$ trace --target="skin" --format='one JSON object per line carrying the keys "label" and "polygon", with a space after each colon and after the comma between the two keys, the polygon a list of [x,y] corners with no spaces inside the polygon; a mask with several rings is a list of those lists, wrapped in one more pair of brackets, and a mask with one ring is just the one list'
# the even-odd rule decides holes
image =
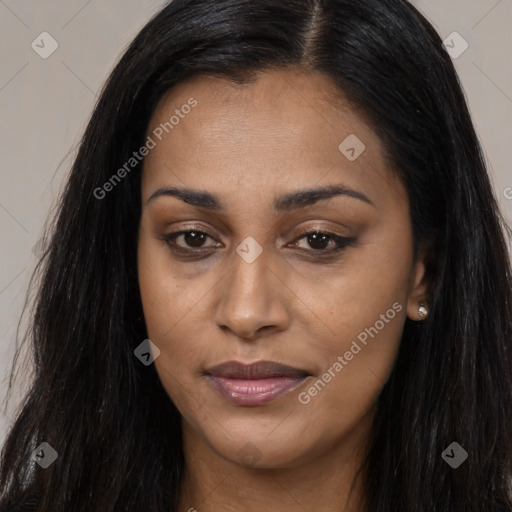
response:
{"label": "skin", "polygon": [[[146,155],[142,178],[142,211],[139,234],[138,267],[141,295],[149,339],[161,350],[154,363],[164,389],[182,414],[183,440],[186,466],[178,510],[203,512],[234,511],[362,511],[363,479],[354,477],[366,450],[377,397],[390,373],[407,316],[419,322],[418,303],[425,300],[427,287],[422,254],[413,260],[413,240],[407,192],[385,159],[379,138],[327,77],[294,70],[272,70],[259,74],[256,82],[240,86],[219,78],[196,77],[173,88],[160,102],[149,125],[148,135],[193,96],[199,104]],[[312,373],[298,388],[265,405],[235,406],[211,386],[204,374],[205,369],[230,359],[247,363],[269,359]],[[401,308],[353,358],[305,405],[297,399],[347,352],[359,334],[377,322],[396,302]],[[273,199],[295,191],[337,185],[362,193],[371,203],[341,194],[285,212],[274,212]],[[215,211],[189,204],[176,197],[163,196],[147,201],[160,187],[181,187],[208,192],[217,196],[226,209]],[[315,241],[302,234],[316,229],[352,239],[352,243],[329,257],[320,256],[337,246],[335,240]],[[356,134],[367,148],[352,162],[337,147],[350,134]],[[248,236],[256,239],[263,252],[250,264],[235,251]],[[205,232],[207,236],[201,241],[184,235],[166,244],[164,236],[186,229]],[[204,246],[208,252],[189,260],[170,249],[173,245],[194,251]]]}

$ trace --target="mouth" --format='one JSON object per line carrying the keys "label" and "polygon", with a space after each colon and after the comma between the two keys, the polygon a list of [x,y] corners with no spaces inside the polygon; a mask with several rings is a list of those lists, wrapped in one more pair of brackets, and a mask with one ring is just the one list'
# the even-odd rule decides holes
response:
{"label": "mouth", "polygon": [[230,361],[213,367],[206,371],[206,375],[209,381],[220,394],[236,405],[253,406],[267,403],[299,387],[311,374],[305,370],[270,361],[261,361],[247,365],[234,361]]}

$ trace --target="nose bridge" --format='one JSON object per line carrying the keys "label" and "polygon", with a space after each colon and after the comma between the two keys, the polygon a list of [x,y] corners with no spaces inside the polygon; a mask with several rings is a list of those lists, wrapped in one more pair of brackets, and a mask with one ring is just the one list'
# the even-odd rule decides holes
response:
{"label": "nose bridge", "polygon": [[278,280],[275,274],[271,269],[271,251],[258,249],[252,240],[246,240],[239,245],[230,265],[232,269],[224,281],[216,313],[216,323],[220,326],[227,327],[241,337],[250,338],[262,327],[268,327],[275,326],[283,329],[287,321],[287,314],[284,299],[279,292]]}
{"label": "nose bridge", "polygon": [[227,278],[230,290],[240,299],[243,296],[249,299],[252,295],[265,294],[264,288],[270,271],[268,267],[269,263],[268,258],[268,251],[258,250],[251,244],[251,241],[244,241],[237,247],[236,254],[233,255],[232,270],[231,274]]}

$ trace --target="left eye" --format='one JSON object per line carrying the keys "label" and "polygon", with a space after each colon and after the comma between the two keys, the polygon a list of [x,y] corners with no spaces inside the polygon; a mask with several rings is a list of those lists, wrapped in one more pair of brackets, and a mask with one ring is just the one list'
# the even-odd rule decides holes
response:
{"label": "left eye", "polygon": [[[351,240],[332,233],[317,231],[312,231],[303,234],[297,239],[298,241],[305,239],[307,244],[315,251],[332,252],[343,248],[349,244]],[[335,246],[331,249],[328,249],[329,242]]]}

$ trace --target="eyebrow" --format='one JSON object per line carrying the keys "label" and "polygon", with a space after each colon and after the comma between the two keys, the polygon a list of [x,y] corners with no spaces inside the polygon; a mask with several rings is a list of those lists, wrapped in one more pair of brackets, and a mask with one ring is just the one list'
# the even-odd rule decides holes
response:
{"label": "eyebrow", "polygon": [[[325,187],[295,191],[287,194],[275,199],[274,204],[274,210],[279,213],[286,212],[302,207],[311,205],[319,201],[329,199],[338,196],[344,196],[360,200],[369,204],[375,206],[373,202],[365,195],[358,191],[347,188],[343,186],[334,185]],[[188,204],[198,207],[216,211],[225,211],[226,207],[218,197],[208,192],[183,188],[165,187],[156,190],[149,198],[146,203],[146,206],[158,198],[168,196],[177,198]]]}

